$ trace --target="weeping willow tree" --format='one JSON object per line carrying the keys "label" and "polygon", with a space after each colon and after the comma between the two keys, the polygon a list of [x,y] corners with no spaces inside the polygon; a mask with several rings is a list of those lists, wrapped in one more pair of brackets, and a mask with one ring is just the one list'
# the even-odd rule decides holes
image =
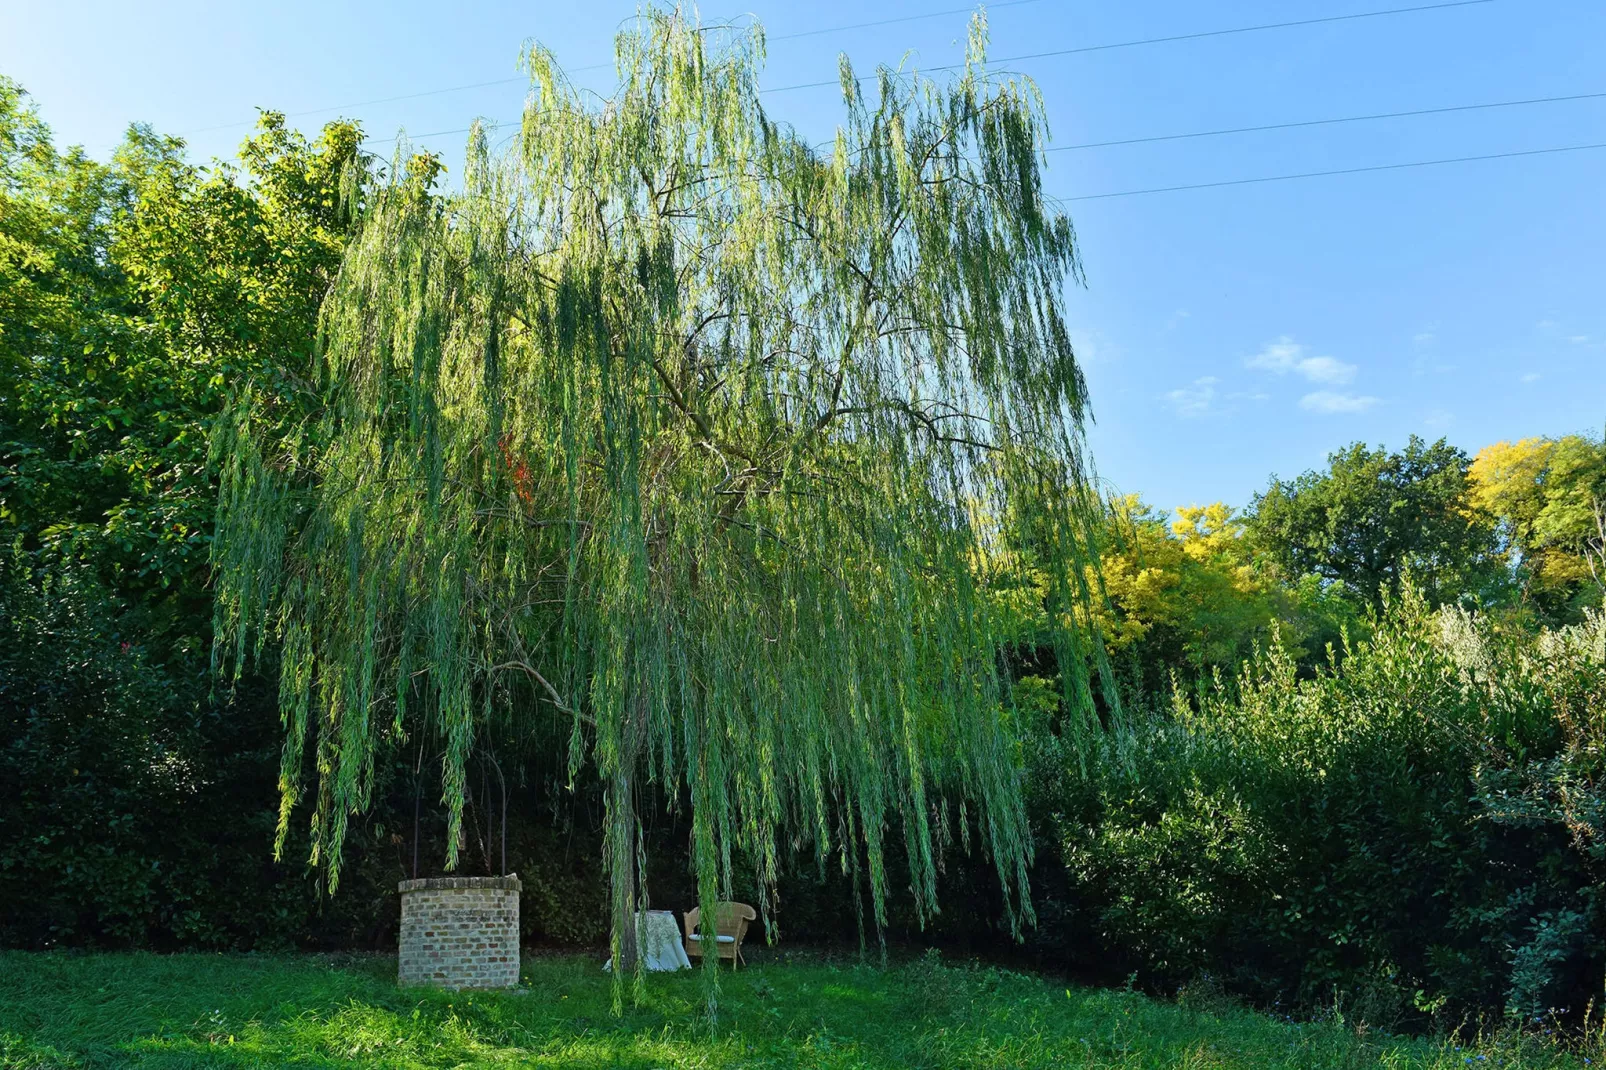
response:
{"label": "weeping willow tree", "polygon": [[[370,803],[377,752],[422,732],[440,743],[449,868],[454,867],[476,734],[562,719],[571,783],[589,764],[603,787],[615,955],[628,962],[645,893],[638,812],[647,789],[686,809],[703,918],[731,888],[734,857],[752,865],[767,910],[786,851],[810,852],[863,878],[879,927],[898,835],[920,918],[936,907],[936,856],[954,834],[991,854],[1014,924],[1030,917],[1026,872],[1030,855],[1005,654],[1026,597],[1061,628],[1083,598],[1090,504],[1082,431],[1086,390],[1063,322],[1062,287],[1079,272],[1072,227],[1041,191],[1042,105],[1031,83],[986,74],[983,20],[974,21],[965,69],[943,85],[883,69],[868,94],[843,62],[845,117],[830,148],[819,150],[767,115],[759,102],[760,31],[700,27],[679,12],[649,11],[617,39],[618,91],[602,103],[573,87],[539,46],[527,54],[533,84],[521,130],[504,152],[472,134],[460,192],[441,196],[405,180],[375,192],[323,310],[317,409],[301,419],[267,393],[242,389],[218,437],[223,494],[216,543],[220,644],[237,666],[270,644],[280,657],[284,741],[280,849],[310,762],[317,769],[312,851],[335,889],[348,818]],[[1089,709],[1080,647],[1063,628],[1070,699]]]}

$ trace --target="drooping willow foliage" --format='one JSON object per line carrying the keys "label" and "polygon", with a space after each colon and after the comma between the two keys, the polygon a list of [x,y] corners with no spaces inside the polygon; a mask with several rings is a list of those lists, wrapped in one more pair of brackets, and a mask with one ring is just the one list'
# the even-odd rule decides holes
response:
{"label": "drooping willow foliage", "polygon": [[[784,850],[805,849],[864,875],[879,924],[888,883],[886,837],[901,833],[917,909],[936,908],[935,854],[955,829],[992,855],[1014,918],[1030,915],[1026,874],[1030,853],[1004,657],[1026,597],[1063,625],[1081,598],[1091,505],[1082,434],[1086,390],[1063,322],[1062,287],[1079,272],[1071,222],[1043,198],[1039,169],[1046,130],[1033,86],[984,72],[985,24],[976,18],[965,71],[944,85],[883,70],[868,94],[843,62],[844,123],[825,152],[765,115],[758,93],[761,33],[700,27],[678,12],[650,11],[618,38],[618,92],[601,104],[572,87],[539,46],[528,54],[533,87],[520,134],[501,154],[473,134],[460,193],[439,196],[405,180],[376,191],[323,311],[319,405],[303,419],[263,392],[242,391],[216,441],[224,488],[215,549],[222,653],[238,665],[269,641],[281,652],[284,722],[281,846],[310,748],[318,773],[313,842],[335,888],[348,817],[368,804],[378,750],[419,732],[440,739],[452,868],[476,733],[557,716],[568,723],[570,777],[591,762],[604,787],[616,954],[629,956],[642,889],[637,801],[646,784],[687,808],[703,915],[731,888],[733,857],[747,858],[770,896]],[[1068,694],[1087,709],[1080,648],[1066,632]]]}

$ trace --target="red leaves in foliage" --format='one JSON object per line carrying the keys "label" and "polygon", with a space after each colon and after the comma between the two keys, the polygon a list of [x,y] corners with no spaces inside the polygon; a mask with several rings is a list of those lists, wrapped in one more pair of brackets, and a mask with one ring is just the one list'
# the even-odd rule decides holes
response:
{"label": "red leaves in foliage", "polygon": [[528,463],[525,459],[514,454],[510,444],[510,436],[504,434],[498,441],[498,449],[504,466],[513,481],[515,493],[523,504],[527,506],[533,505],[533,481]]}

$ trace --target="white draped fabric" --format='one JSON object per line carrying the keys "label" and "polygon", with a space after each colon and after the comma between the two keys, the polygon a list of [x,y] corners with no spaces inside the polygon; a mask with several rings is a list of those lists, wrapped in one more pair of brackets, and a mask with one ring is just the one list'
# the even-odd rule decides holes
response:
{"label": "white draped fabric", "polygon": [[[648,911],[638,915],[638,945],[641,949],[646,971],[662,972],[690,968],[691,964],[683,946],[680,928],[672,911]],[[611,958],[603,963],[604,970],[611,970],[612,962]]]}

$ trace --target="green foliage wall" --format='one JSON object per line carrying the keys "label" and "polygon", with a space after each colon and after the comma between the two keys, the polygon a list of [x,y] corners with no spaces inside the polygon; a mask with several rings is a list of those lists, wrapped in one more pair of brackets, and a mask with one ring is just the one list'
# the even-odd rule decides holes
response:
{"label": "green foliage wall", "polygon": [[1540,639],[1500,629],[1496,621],[1449,609],[1433,611],[1410,589],[1384,617],[1371,641],[1350,652],[1337,669],[1302,681],[1287,650],[1277,645],[1247,665],[1237,684],[1178,698],[1175,713],[1106,737],[1084,761],[1047,741],[1036,759],[1040,834],[1052,843],[1061,866],[1042,908],[1050,957],[1137,972],[1153,983],[1173,987],[1204,973],[1267,1002],[1321,1002],[1341,991],[1368,1004],[1373,1021],[1492,1007],[1528,1014],[1554,1007],[1579,1011],[1598,990],[1606,953],[1601,895],[1600,812],[1606,789],[1592,744],[1602,733],[1606,670],[1606,617]]}
{"label": "green foliage wall", "polygon": [[207,557],[217,491],[206,464],[210,424],[230,389],[247,380],[292,396],[314,346],[316,311],[341,252],[367,164],[356,153],[359,130],[338,122],[310,143],[270,113],[242,150],[243,166],[200,168],[185,161],[182,144],[135,126],[110,163],[57,147],[20,87],[0,77],[0,555],[0,747],[0,942],[32,946],[67,943],[211,947],[363,942],[377,926],[372,879],[361,878],[350,903],[320,904],[315,879],[269,862],[279,735],[272,690],[251,679],[229,694],[214,689],[208,670],[211,612]]}
{"label": "green foliage wall", "polygon": [[52,559],[84,561],[143,618],[161,658],[207,651],[209,630],[208,553],[217,493],[206,463],[211,424],[229,392],[250,382],[279,396],[297,396],[314,349],[316,312],[342,251],[369,164],[355,150],[361,134],[353,124],[333,123],[315,143],[285,130],[282,117],[269,113],[242,151],[245,166],[198,167],[185,161],[182,143],[136,126],[107,165],[88,159],[78,149],[59,152],[18,86],[0,78],[0,538]]}
{"label": "green foliage wall", "polygon": [[392,875],[378,851],[362,850],[350,899],[325,904],[301,866],[274,866],[270,852],[276,797],[277,720],[265,695],[247,690],[226,706],[210,698],[205,669],[184,676],[154,662],[138,628],[126,629],[117,603],[83,564],[38,570],[28,555],[12,554],[0,564],[0,945],[243,948],[362,945],[373,941],[394,909]]}

